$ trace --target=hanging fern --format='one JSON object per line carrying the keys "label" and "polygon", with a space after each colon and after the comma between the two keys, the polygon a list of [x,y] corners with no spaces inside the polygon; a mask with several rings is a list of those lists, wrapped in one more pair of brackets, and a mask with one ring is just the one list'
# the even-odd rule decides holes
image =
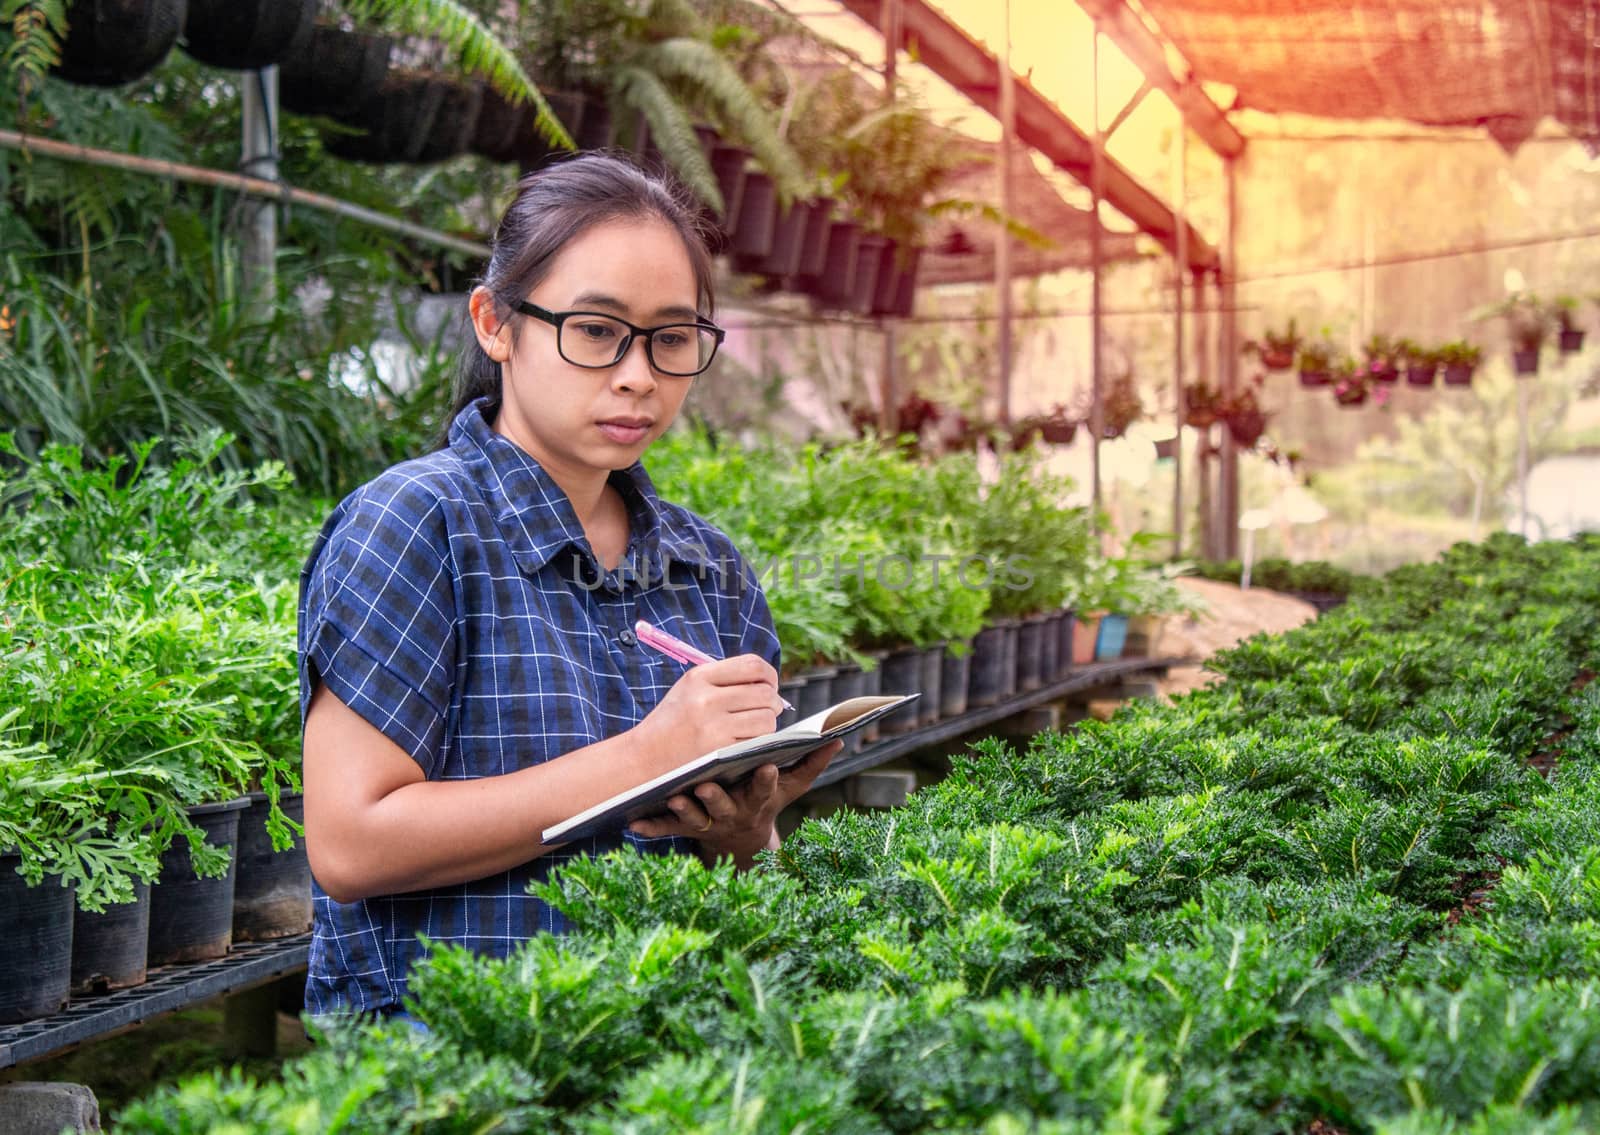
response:
{"label": "hanging fern", "polygon": [[687,187],[706,204],[721,214],[725,207],[717,182],[686,112],[671,92],[655,74],[638,67],[623,67],[617,72],[613,80],[613,91],[618,101],[643,115],[648,123],[652,138],[665,160]]}
{"label": "hanging fern", "polygon": [[0,55],[0,67],[4,68],[7,80],[18,82],[25,92],[37,86],[48,71],[60,61],[60,47],[66,31],[65,0],[0,0],[0,23],[10,28],[10,41]]}
{"label": "hanging fern", "polygon": [[493,87],[515,104],[531,103],[536,109],[536,127],[544,139],[552,144],[572,149],[576,145],[564,125],[556,118],[538,88],[532,83],[513,51],[490,31],[479,17],[457,0],[342,0],[344,9],[356,20],[370,22],[396,33],[423,36],[437,40],[456,53],[464,70],[483,74]]}

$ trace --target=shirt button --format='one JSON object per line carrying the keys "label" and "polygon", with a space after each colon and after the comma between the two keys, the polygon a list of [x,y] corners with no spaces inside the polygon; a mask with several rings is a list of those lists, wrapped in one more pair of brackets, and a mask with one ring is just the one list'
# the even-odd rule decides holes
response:
{"label": "shirt button", "polygon": [[636,637],[633,631],[625,628],[618,634],[617,638],[620,643],[625,646],[633,646],[636,640]]}

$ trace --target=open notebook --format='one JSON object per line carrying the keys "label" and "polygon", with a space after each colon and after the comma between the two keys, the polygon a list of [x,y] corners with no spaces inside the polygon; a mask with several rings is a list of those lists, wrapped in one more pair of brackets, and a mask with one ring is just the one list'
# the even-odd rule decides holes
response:
{"label": "open notebook", "polygon": [[711,779],[727,787],[765,764],[776,764],[780,769],[790,767],[824,743],[847,736],[920,696],[919,692],[903,695],[858,697],[847,700],[768,735],[734,743],[694,759],[650,781],[616,795],[541,833],[543,844],[568,842],[622,827],[638,818],[669,814],[664,804],[669,798]]}

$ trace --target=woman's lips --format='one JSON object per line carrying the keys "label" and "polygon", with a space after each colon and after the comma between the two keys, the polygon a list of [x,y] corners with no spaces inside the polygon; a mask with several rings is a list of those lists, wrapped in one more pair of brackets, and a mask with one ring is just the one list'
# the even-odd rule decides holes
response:
{"label": "woman's lips", "polygon": [[598,422],[598,428],[608,439],[619,444],[628,445],[634,444],[644,439],[649,431],[650,425],[648,421],[634,421],[625,419]]}

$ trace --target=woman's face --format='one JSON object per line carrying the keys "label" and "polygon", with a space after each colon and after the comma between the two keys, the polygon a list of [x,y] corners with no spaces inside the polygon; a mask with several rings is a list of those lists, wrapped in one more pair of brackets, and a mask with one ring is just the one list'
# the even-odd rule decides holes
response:
{"label": "woman's face", "polygon": [[[642,336],[636,336],[621,361],[607,369],[589,369],[568,363],[557,350],[557,328],[532,316],[520,316],[514,341],[508,325],[496,325],[486,291],[474,294],[472,310],[480,344],[502,366],[503,399],[494,427],[534,457],[565,487],[630,465],[673,423],[694,379],[660,374],[648,362]],[[675,229],[660,220],[623,219],[596,224],[568,243],[527,299],[555,313],[580,310],[610,314],[644,327],[695,320],[698,289],[687,248]],[[568,336],[582,331],[569,326]]]}

